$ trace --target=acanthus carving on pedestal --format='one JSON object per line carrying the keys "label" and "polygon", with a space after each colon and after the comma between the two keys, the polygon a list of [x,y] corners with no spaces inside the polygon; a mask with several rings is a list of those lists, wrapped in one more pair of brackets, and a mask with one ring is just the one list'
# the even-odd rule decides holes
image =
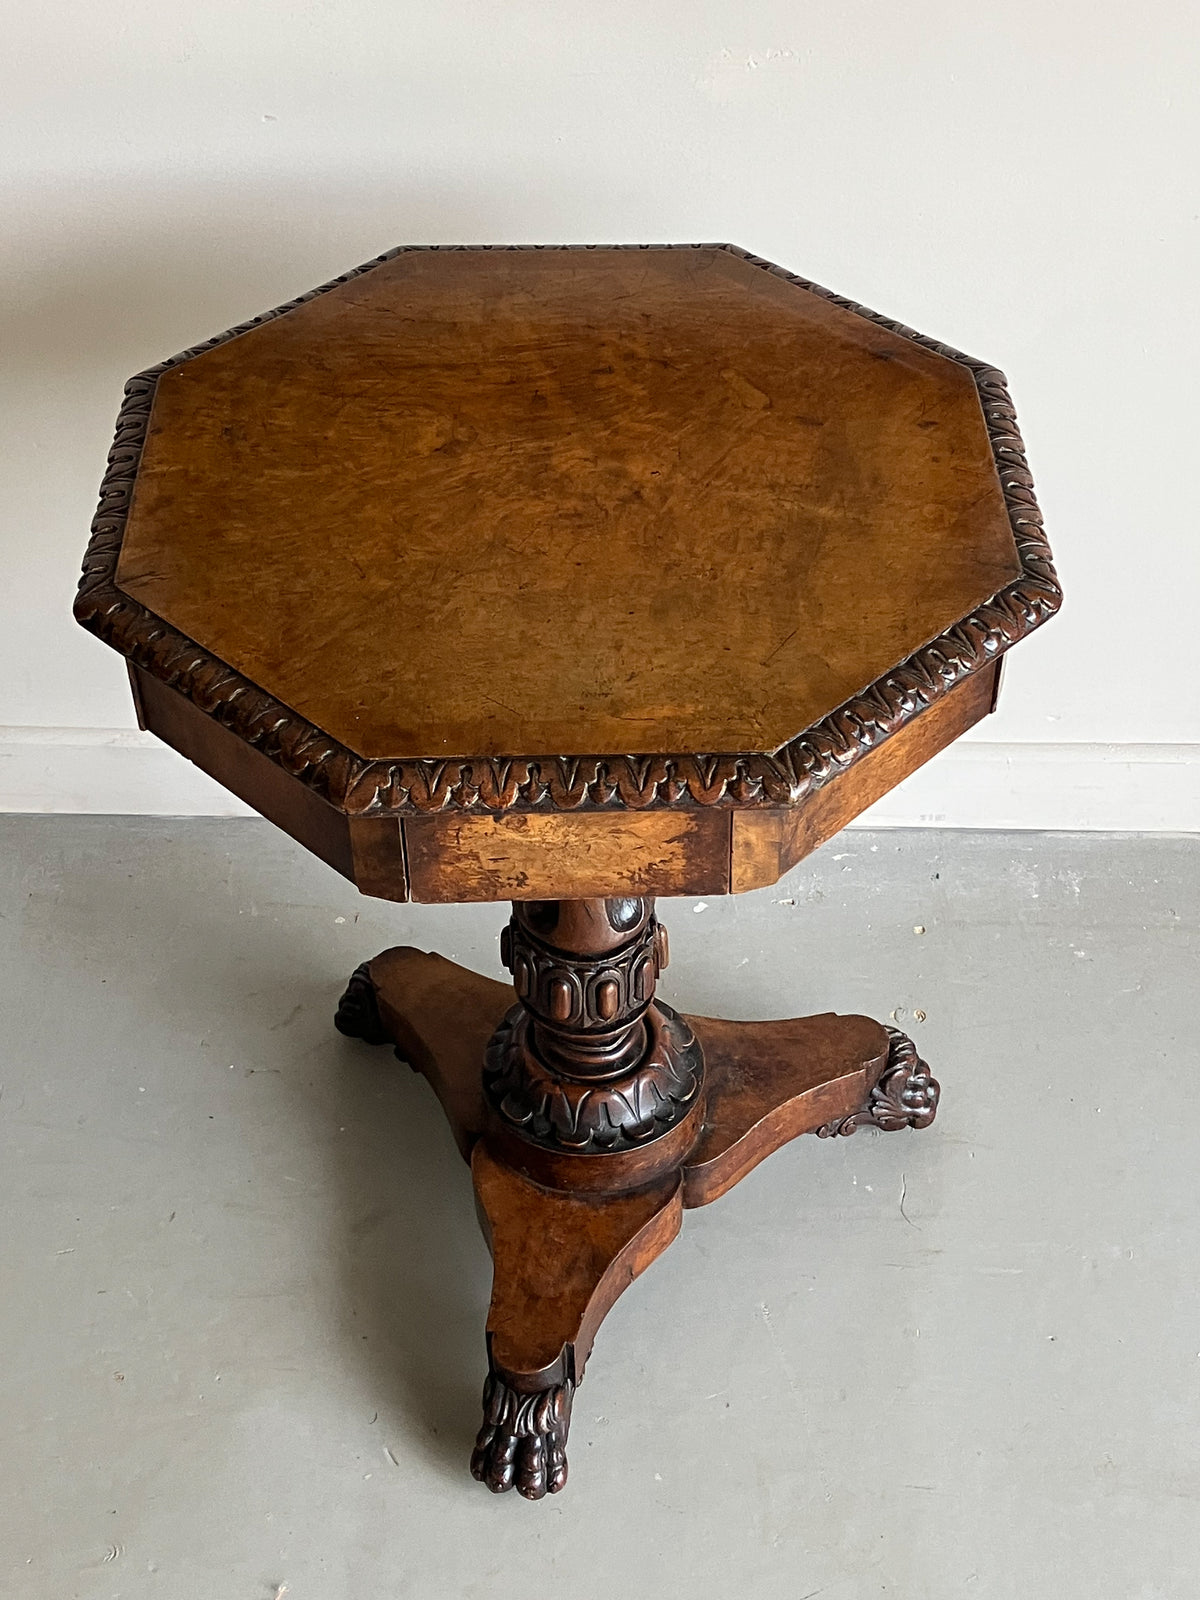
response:
{"label": "acanthus carving on pedestal", "polygon": [[744,807],[794,805],[882,742],[972,673],[983,668],[1059,609],[1061,597],[1004,373],[735,247],[724,250],[968,369],[976,383],[1022,570],[1020,575],[963,620],[773,754],[677,753],[387,761],[361,758],[121,591],[116,584],[117,562],[158,378],[168,369],[258,326],[408,250],[432,247],[403,247],[129,380],[75,605],[77,620],[146,671],[191,699],[197,706],[338,807],[353,815],[401,812],[645,809],[680,805]]}
{"label": "acanthus carving on pedestal", "polygon": [[644,1043],[633,1067],[617,1076],[595,1079],[569,1077],[547,1065],[531,1042],[529,1016],[519,1005],[508,1012],[488,1045],[484,1066],[485,1096],[501,1121],[534,1145],[573,1154],[608,1152],[637,1147],[665,1133],[682,1121],[695,1106],[702,1082],[702,1054],[690,1026],[670,1007],[655,1001],[637,1038]]}

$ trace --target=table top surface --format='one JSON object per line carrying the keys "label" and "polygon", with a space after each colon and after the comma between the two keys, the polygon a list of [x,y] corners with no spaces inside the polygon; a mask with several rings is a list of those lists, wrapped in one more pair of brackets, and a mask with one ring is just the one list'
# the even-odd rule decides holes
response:
{"label": "table top surface", "polygon": [[774,752],[960,623],[1024,572],[974,365],[730,248],[405,250],[158,375],[115,572],[116,589],[360,758],[390,760],[656,752]]}

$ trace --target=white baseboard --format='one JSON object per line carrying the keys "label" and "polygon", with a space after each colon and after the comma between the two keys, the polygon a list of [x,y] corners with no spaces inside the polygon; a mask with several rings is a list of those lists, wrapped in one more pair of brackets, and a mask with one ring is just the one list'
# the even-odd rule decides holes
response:
{"label": "white baseboard", "polygon": [[150,734],[134,730],[0,727],[0,812],[127,814],[154,816],[252,816],[253,811],[192,764]]}
{"label": "white baseboard", "polygon": [[[1200,744],[1082,744],[994,743],[966,740],[952,746],[861,816],[860,826],[1200,832]],[[241,802],[149,734],[121,730],[0,727],[0,812],[80,813],[226,817],[253,815]]]}
{"label": "white baseboard", "polygon": [[1103,831],[1200,832],[1200,744],[997,743],[963,740],[943,752],[862,815],[857,825],[881,827],[937,826],[957,828]]}

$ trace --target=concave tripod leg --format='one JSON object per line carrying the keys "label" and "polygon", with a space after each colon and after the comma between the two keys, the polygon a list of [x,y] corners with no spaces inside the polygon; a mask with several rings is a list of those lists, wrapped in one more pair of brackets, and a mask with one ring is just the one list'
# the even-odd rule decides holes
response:
{"label": "concave tripod leg", "polygon": [[590,1200],[544,1190],[495,1160],[481,1143],[471,1156],[477,1201],[494,1260],[493,1289],[487,1324],[489,1372],[484,1391],[484,1420],[471,1461],[472,1474],[496,1493],[514,1488],[532,1500],[562,1488],[568,1475],[565,1448],[572,1400],[601,1320],[625,1288],[669,1245],[679,1231],[682,1209],[680,1176],[675,1172],[637,1193]]}
{"label": "concave tripod leg", "polygon": [[823,1015],[769,1022],[737,1022],[695,1017],[688,1018],[702,1046],[707,1067],[707,1109],[703,1129],[685,1163],[685,1204],[690,1207],[707,1204],[723,1195],[762,1160],[790,1140],[856,1113],[866,1102],[887,1061],[889,1044],[886,1028],[864,1016]]}
{"label": "concave tripod leg", "polygon": [[484,1124],[481,1063],[487,1042],[513,998],[509,987],[439,956],[409,947],[392,947],[356,969],[339,1004],[334,1024],[342,1033],[374,1044],[392,1042],[399,1057],[428,1079],[439,1098],[463,1155],[467,1157]]}

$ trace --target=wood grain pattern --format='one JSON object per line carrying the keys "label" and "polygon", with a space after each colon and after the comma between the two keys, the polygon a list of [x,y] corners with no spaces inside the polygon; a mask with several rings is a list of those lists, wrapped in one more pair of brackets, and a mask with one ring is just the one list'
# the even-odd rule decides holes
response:
{"label": "wood grain pattern", "polygon": [[140,726],[159,737],[369,895],[401,902],[409,897],[399,818],[387,814],[349,817],[218,722],[202,713],[192,702],[135,665],[130,673]]}
{"label": "wood grain pattern", "polygon": [[393,947],[373,959],[367,966],[380,1024],[402,1058],[427,1079],[439,1099],[460,1149],[466,1159],[487,1124],[482,1081],[482,1062],[487,1043],[512,999],[510,986],[464,968],[438,955],[407,947]]}
{"label": "wood grain pattern", "polygon": [[346,818],[291,775],[138,667],[130,669],[141,724],[162,738],[352,881],[366,894],[398,901],[455,902],[602,896],[619,893],[670,896],[742,892],[774,883],[794,865],[994,708],[996,663],[981,671],[792,808],[513,814],[406,818],[374,813]]}
{"label": "wood grain pattern", "polygon": [[994,709],[999,662],[969,678],[871,752],[869,757],[854,764],[811,793],[800,805],[789,809],[733,812],[732,819],[730,888],[736,893],[774,884],[780,877],[990,712]]}
{"label": "wood grain pattern", "polygon": [[452,902],[579,897],[620,893],[673,896],[740,892],[769,885],[993,708],[995,665],[970,679],[792,809],[552,813],[399,818],[388,814],[345,817],[299,781],[142,669],[130,668],[140,722],[352,881],[366,894],[398,901]]}
{"label": "wood grain pattern", "polygon": [[765,885],[992,707],[1000,655],[1053,613],[1061,600],[1003,374],[732,247],[400,251],[130,381],[76,604],[76,617],[129,658],[140,719],[370,894],[431,900],[514,899],[503,951],[517,991],[412,949],[392,949],[354,972],[335,1018],[342,1033],[395,1048],[432,1083],[472,1171],[495,1262],[484,1413],[471,1470],[491,1487],[539,1498],[564,1486],[571,1402],[599,1322],[622,1289],[675,1238],[684,1204],[707,1204],[797,1134],[928,1126],[940,1091],[909,1039],[858,1016],[743,1024],[677,1016],[653,991],[667,952],[651,897]]}
{"label": "wood grain pattern", "polygon": [[476,1195],[486,1223],[494,1262],[494,1286],[487,1324],[493,1361],[524,1388],[535,1389],[568,1379],[578,1383],[600,1322],[620,1294],[678,1234],[682,1211],[680,1178],[677,1172],[633,1193],[592,1200],[543,1190],[497,1162],[481,1143],[471,1159]]}
{"label": "wood grain pattern", "polygon": [[865,1017],[828,1014],[784,1021],[735,1022],[699,1017],[688,1018],[705,1053],[708,1105],[705,1126],[684,1163],[685,1206],[694,1207],[710,1203],[725,1193],[767,1156],[795,1138],[860,1111],[888,1061],[889,1041],[885,1027]]}
{"label": "wood grain pattern", "polygon": [[[131,677],[140,725],[151,731],[345,877],[355,881],[356,871],[351,834],[351,819],[289,775],[246,742],[201,712],[187,699],[135,666]],[[400,900],[408,898],[403,872],[379,887],[383,897]],[[400,858],[398,830],[395,855]]]}
{"label": "wood grain pattern", "polygon": [[[968,371],[974,382],[1020,565],[1018,578],[774,754],[678,752],[674,753],[368,761],[118,588],[115,577],[155,392],[163,375],[376,270],[375,262],[129,380],[76,602],[77,619],[335,805],[355,815],[386,811],[439,812],[463,808],[494,812],[597,807],[640,810],[686,804],[738,808],[795,804],[878,745],[1053,614],[1062,601],[1003,373],[734,247],[719,250]],[[423,253],[450,255],[407,247],[381,260]]]}
{"label": "wood grain pattern", "polygon": [[404,823],[412,896],[419,901],[535,900],[561,898],[583,899],[623,893],[637,895],[726,893],[729,887],[730,815],[723,811],[675,811],[560,814],[456,815],[426,819],[406,818]]}
{"label": "wood grain pattern", "polygon": [[680,1231],[682,1179],[677,1171],[638,1191],[593,1201],[543,1190],[495,1160],[481,1141],[471,1158],[477,1205],[493,1257],[493,1286],[487,1322],[489,1371],[484,1390],[484,1419],[470,1463],[473,1475],[497,1493],[513,1487],[530,1500],[562,1489],[567,1477],[566,1446],[572,1396],[582,1376],[599,1324],[620,1295],[669,1245]]}
{"label": "wood grain pattern", "polygon": [[723,250],[404,254],[254,332],[172,369],[159,382],[117,575],[118,586],[361,756],[377,759],[645,749],[773,751],[1019,576],[1019,559],[970,373]]}

